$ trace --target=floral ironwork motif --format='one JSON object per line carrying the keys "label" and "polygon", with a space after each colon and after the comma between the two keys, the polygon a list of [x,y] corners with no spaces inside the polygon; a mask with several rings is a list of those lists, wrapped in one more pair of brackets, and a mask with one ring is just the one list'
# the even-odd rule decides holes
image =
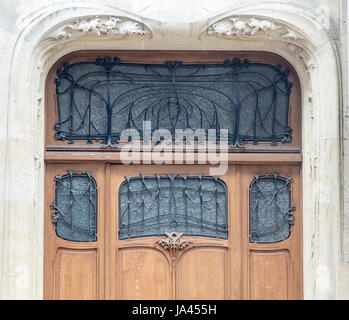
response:
{"label": "floral ironwork motif", "polygon": [[131,238],[162,235],[170,231],[183,232],[188,235],[192,235],[227,239],[228,235],[228,229],[227,191],[225,183],[217,177],[207,177],[202,175],[192,176],[173,174],[149,176],[141,173],[140,177],[127,177],[119,189],[119,240]]}
{"label": "floral ironwork motif", "polygon": [[84,242],[92,242],[97,240],[97,188],[96,183],[90,173],[74,173],[69,169],[67,175],[55,175],[56,187],[56,197],[55,202],[51,204],[51,210],[55,210],[51,215],[52,221],[56,226],[56,233],[58,237],[71,241]]}
{"label": "floral ironwork motif", "polygon": [[247,60],[233,59],[220,64],[184,64],[179,61],[156,64],[122,63],[118,58],[105,57],[94,61],[78,62],[70,65],[65,63],[62,68],[57,70],[56,90],[58,113],[58,121],[55,126],[56,139],[73,143],[77,140],[83,140],[89,143],[100,140],[105,146],[116,147],[124,129],[135,129],[139,135],[139,140],[143,140],[143,121],[150,121],[152,134],[156,129],[167,129],[170,133],[173,141],[177,141],[176,130],[192,130],[203,129],[208,136],[208,130],[215,130],[218,143],[221,129],[228,129],[228,144],[234,148],[243,147],[246,142],[257,144],[261,142],[269,142],[273,145],[291,142],[292,129],[288,126],[289,102],[292,85],[288,80],[289,70],[282,70],[280,65],[275,66],[261,63],[252,63]]}
{"label": "floral ironwork motif", "polygon": [[295,206],[291,204],[291,184],[294,180],[290,177],[283,178],[276,173],[269,175],[256,175],[250,186],[250,241],[258,243],[270,243],[279,242],[287,239],[290,235],[291,231],[291,227],[294,223],[294,216]]}

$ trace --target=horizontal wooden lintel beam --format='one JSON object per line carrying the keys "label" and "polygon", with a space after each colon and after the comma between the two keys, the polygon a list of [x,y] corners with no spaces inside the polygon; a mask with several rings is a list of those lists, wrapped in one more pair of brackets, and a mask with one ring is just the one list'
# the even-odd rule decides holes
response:
{"label": "horizontal wooden lintel beam", "polygon": [[[229,164],[236,164],[240,163],[251,164],[274,163],[290,164],[294,163],[296,164],[302,162],[302,155],[298,153],[233,153],[216,155],[212,153],[171,153],[171,152],[159,154],[147,152],[135,152],[133,155],[139,162],[132,161],[133,164],[161,164],[162,161],[165,164],[202,164],[213,165],[221,161],[228,161]],[[114,163],[125,163],[124,161],[125,157],[119,152],[89,152],[83,151],[67,152],[47,151],[45,154],[45,161],[51,162],[91,161],[102,161]]]}

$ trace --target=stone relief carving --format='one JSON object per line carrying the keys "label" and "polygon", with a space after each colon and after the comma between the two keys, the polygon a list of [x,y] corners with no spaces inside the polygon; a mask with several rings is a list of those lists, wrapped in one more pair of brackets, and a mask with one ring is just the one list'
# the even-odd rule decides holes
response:
{"label": "stone relief carving", "polygon": [[284,47],[291,55],[303,68],[307,72],[308,72],[316,67],[314,61],[310,59],[310,56],[303,47],[303,44],[308,42],[301,33],[288,27],[287,25],[269,18],[241,15],[243,16],[231,16],[218,21],[208,26],[205,32],[200,35],[200,39],[205,34],[209,37],[213,36],[224,39],[250,40],[263,39],[282,41]]}
{"label": "stone relief carving", "polygon": [[268,19],[260,17],[248,16],[240,16],[238,17],[234,16],[223,19],[212,24],[208,27],[206,31],[208,36],[225,37],[236,37],[244,39],[249,38],[256,37],[261,35],[286,40],[290,40],[294,41],[304,39],[302,35],[294,31],[287,28],[286,26]]}
{"label": "stone relief carving", "polygon": [[122,38],[129,37],[151,35],[151,30],[142,23],[125,17],[107,16],[97,16],[93,17],[86,17],[80,20],[76,20],[68,23],[45,38],[48,40],[57,41],[71,40],[85,36],[112,37]]}
{"label": "stone relief carving", "polygon": [[294,59],[300,63],[303,67],[303,69],[307,72],[311,71],[310,70],[315,68],[315,65],[313,60],[309,59],[307,54],[304,49],[297,45],[292,43],[287,43],[287,51],[292,55]]}

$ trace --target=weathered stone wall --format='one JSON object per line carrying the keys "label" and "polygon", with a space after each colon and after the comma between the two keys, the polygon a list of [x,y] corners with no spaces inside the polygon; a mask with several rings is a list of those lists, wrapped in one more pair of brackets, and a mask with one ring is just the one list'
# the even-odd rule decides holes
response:
{"label": "weathered stone wall", "polygon": [[[94,49],[127,49],[146,50],[150,49],[209,50],[261,50],[274,52],[288,59],[296,68],[302,84],[303,153],[304,279],[304,298],[309,299],[349,299],[349,121],[347,44],[346,11],[345,0],[314,0],[310,1],[270,0],[222,0],[138,0],[58,1],[42,0],[1,0],[0,5],[0,56],[1,60],[0,89],[0,299],[41,299],[43,295],[43,216],[44,172],[44,83],[49,68],[60,57],[75,50]],[[232,17],[239,23],[232,23]]]}

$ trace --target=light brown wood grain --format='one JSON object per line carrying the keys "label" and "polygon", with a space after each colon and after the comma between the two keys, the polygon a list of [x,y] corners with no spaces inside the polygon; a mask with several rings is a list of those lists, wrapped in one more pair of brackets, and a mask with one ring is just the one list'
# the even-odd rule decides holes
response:
{"label": "light brown wood grain", "polygon": [[281,251],[250,251],[250,298],[254,300],[288,300],[292,294],[292,285],[291,264],[290,253],[286,250]]}
{"label": "light brown wood grain", "polygon": [[[289,63],[278,55],[261,52],[208,51],[124,51],[78,51],[65,56],[55,63],[48,75],[46,84],[45,117],[46,121],[45,190],[44,299],[241,299],[303,299],[302,242],[302,168],[301,87],[295,70]],[[166,250],[154,246],[155,242],[165,237],[150,237],[122,240],[118,240],[118,190],[126,176],[139,176],[140,172],[150,175],[157,173],[162,174],[173,173],[195,175],[200,174],[209,175],[209,166],[197,165],[198,153],[194,152],[188,156],[195,162],[191,165],[121,165],[119,149],[104,149],[97,143],[90,145],[80,141],[70,146],[66,141],[55,141],[53,127],[57,120],[55,89],[54,80],[57,68],[61,67],[63,62],[91,61],[104,56],[117,56],[125,62],[162,63],[169,60],[180,60],[184,63],[220,63],[227,59],[248,59],[252,62],[277,64],[290,69],[289,81],[293,83],[289,116],[293,139],[292,143],[273,147],[266,143],[255,146],[249,144],[243,149],[230,150],[228,158],[229,165],[228,172],[220,178],[227,184],[228,200],[228,222],[229,236],[227,240],[202,237],[183,236],[194,245],[178,257],[178,261],[174,263]],[[65,175],[68,169],[80,172],[91,172],[98,185],[98,241],[91,243],[70,242],[57,237],[50,216],[50,205],[55,199],[55,188],[54,175]],[[249,242],[249,186],[255,174],[269,174],[274,172],[294,178],[291,189],[292,201],[296,205],[295,222],[289,239],[276,244],[254,244]],[[147,151],[143,151],[140,157],[147,156]],[[173,154],[168,154],[168,159],[173,158]]]}
{"label": "light brown wood grain", "polygon": [[114,263],[118,265],[118,291],[120,299],[144,299],[155,300],[159,299],[163,300],[170,299],[171,295],[170,267],[169,262],[165,256],[162,253],[155,249],[149,248],[136,248],[128,248],[120,249],[116,257],[117,261]]}
{"label": "light brown wood grain", "polygon": [[[231,289],[230,278],[232,270],[230,260],[231,248],[231,240],[225,240],[201,237],[186,236],[185,239],[193,243],[195,247],[180,257],[175,265],[166,251],[160,251],[167,260],[167,271],[169,275],[170,299],[207,299],[216,297],[216,299],[231,299]],[[111,254],[110,269],[111,278],[110,289],[110,298],[115,299],[125,299],[124,286],[132,288],[136,286],[136,279],[128,276],[127,281],[123,278],[124,271],[124,265],[119,259],[124,259],[122,252],[137,248],[137,263],[144,266],[149,274],[154,274],[149,263],[149,250],[154,250],[154,244],[163,237],[149,237],[124,240],[119,240],[117,236],[118,224],[118,188],[125,179],[125,176],[139,176],[140,172],[148,175],[173,173],[195,175],[201,174],[209,175],[209,166],[175,166],[171,165],[157,166],[132,166],[112,165],[111,172],[110,219],[108,223],[111,227],[110,239],[107,246]],[[137,299],[141,297],[146,300],[150,296],[154,299],[161,299],[162,295],[154,296],[153,287],[149,287],[148,290],[142,291],[143,295],[137,294]],[[234,168],[221,178],[227,185],[228,190],[231,190]],[[217,282],[217,265],[221,265],[218,272],[223,271]],[[205,279],[202,285],[197,281]],[[229,200],[229,207],[234,203]],[[231,224],[237,227],[237,223],[233,222]],[[119,263],[112,263],[118,259]],[[239,247],[239,242],[234,244]],[[195,269],[198,270],[194,277]],[[118,276],[113,278],[113,274]]]}
{"label": "light brown wood grain", "polygon": [[229,275],[227,274],[228,256],[227,248],[203,247],[205,248],[198,247],[200,248],[194,248],[186,252],[181,258],[178,264],[177,271],[177,292],[176,299],[193,300],[220,300],[229,299],[228,293],[229,291]]}
{"label": "light brown wood grain", "polygon": [[[44,295],[45,299],[69,299],[76,298],[85,299],[93,297],[93,299],[104,299],[104,256],[105,252],[104,245],[104,211],[105,211],[103,195],[105,194],[105,182],[104,165],[97,162],[86,162],[83,164],[46,164],[45,210],[44,221],[45,226],[44,261]],[[55,227],[51,220],[50,211],[51,213],[50,204],[55,201],[55,183],[54,178],[57,174],[66,175],[68,169],[79,173],[90,172],[97,183],[98,191],[97,242],[73,242],[62,239],[56,236]],[[71,279],[73,281],[70,294],[65,288],[70,288],[66,285],[67,280],[62,282],[58,279]],[[94,280],[85,277],[88,269]],[[86,280],[86,283],[96,283],[85,288],[85,283],[78,283]]]}
{"label": "light brown wood grain", "polygon": [[98,261],[97,250],[82,250],[62,249],[58,249],[56,258],[55,259],[55,278],[55,296],[57,299],[82,300],[90,300],[97,299],[98,295],[97,289],[98,285],[98,274],[97,276]]}
{"label": "light brown wood grain", "polygon": [[[247,165],[241,167],[242,171],[241,191],[242,193],[242,207],[243,212],[248,213],[244,217],[243,230],[245,242],[243,240],[244,251],[247,256],[243,259],[244,263],[243,269],[248,271],[244,278],[245,287],[244,292],[244,299],[260,299],[264,296],[268,299],[278,296],[288,300],[303,299],[302,288],[303,284],[302,279],[302,212],[300,167],[296,165],[290,166],[273,166],[269,165],[259,166]],[[255,174],[270,174],[276,172],[283,177],[290,176],[295,180],[291,183],[291,203],[296,205],[295,218],[295,223],[292,227],[290,237],[284,241],[276,243],[266,244],[249,243],[249,221],[248,217],[249,207],[249,194],[248,189],[253,179]],[[287,292],[277,285],[280,279],[287,283]],[[265,269],[265,264],[270,265],[267,273]],[[259,279],[264,274],[269,279]],[[273,283],[276,285],[268,285],[267,289],[265,283]],[[287,263],[285,263],[285,252],[287,252]]]}

